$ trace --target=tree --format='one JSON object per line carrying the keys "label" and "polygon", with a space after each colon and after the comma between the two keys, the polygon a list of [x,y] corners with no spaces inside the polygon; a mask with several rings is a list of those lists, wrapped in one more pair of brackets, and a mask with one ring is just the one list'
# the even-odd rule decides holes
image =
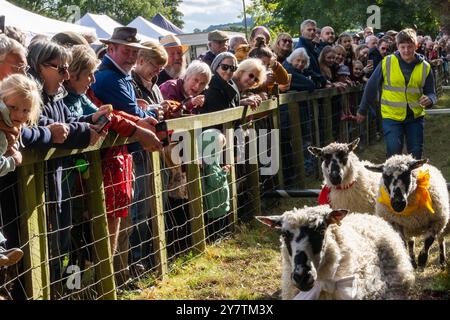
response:
{"label": "tree", "polygon": [[182,18],[183,14],[177,9],[182,0],[38,0],[34,1],[24,0],[9,0],[13,3],[21,7],[36,13],[61,20],[65,20],[74,13],[67,8],[74,5],[79,7],[81,16],[88,12],[98,14],[105,14],[124,25],[129,23],[139,15],[149,20],[156,14],[160,13],[164,15],[176,25],[182,29],[183,23]]}
{"label": "tree", "polygon": [[337,33],[353,29],[365,27],[369,16],[366,12],[368,6],[375,4],[381,8],[381,27],[379,31],[392,29],[397,30],[416,25],[418,29],[423,30],[427,33],[434,34],[438,29],[439,24],[444,20],[443,7],[446,6],[448,15],[448,0],[423,0],[419,1],[413,0],[365,0],[357,1],[350,3],[346,0],[336,0],[332,1],[326,0],[253,0],[249,11],[253,16],[256,24],[263,24],[274,30],[283,30],[295,35],[299,34],[299,27],[301,22],[306,19],[315,19],[320,27],[328,25],[333,26]]}

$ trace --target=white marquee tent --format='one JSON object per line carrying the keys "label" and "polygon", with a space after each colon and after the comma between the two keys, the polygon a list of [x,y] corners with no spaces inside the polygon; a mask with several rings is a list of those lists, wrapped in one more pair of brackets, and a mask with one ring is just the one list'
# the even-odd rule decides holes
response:
{"label": "white marquee tent", "polygon": [[112,35],[114,28],[123,26],[122,25],[106,15],[102,15],[89,13],[86,13],[81,19],[76,22],[80,25],[90,27],[96,29],[97,37],[101,39],[108,39]]}
{"label": "white marquee tent", "polygon": [[[122,27],[123,25],[114,20],[107,15],[94,14],[90,13],[86,13],[77,23],[81,25],[94,28],[96,31],[99,39],[108,39],[112,36],[113,32],[116,27]],[[147,41],[151,39],[155,40],[159,39],[157,37],[153,37],[143,34],[140,28],[136,27],[138,29],[138,33],[137,37],[143,41]]]}
{"label": "white marquee tent", "polygon": [[138,32],[146,36],[154,39],[159,40],[160,37],[172,34],[174,34],[174,33],[166,30],[152,23],[144,18],[140,16],[139,16],[127,25],[130,27],[138,28]]}
{"label": "white marquee tent", "polygon": [[68,31],[83,33],[95,34],[95,29],[71,23],[61,21],[42,16],[11,4],[4,0],[0,0],[0,15],[5,15],[5,25],[16,27],[27,34],[27,39],[30,40],[35,34],[43,34],[50,37],[59,32]]}

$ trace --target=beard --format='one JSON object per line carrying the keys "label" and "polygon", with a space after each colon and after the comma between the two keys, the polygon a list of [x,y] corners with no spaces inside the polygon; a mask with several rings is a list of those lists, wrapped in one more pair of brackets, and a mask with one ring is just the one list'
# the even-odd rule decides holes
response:
{"label": "beard", "polygon": [[177,79],[185,72],[186,68],[186,62],[183,58],[183,60],[181,64],[169,65],[166,66],[165,69],[168,75],[173,79]]}

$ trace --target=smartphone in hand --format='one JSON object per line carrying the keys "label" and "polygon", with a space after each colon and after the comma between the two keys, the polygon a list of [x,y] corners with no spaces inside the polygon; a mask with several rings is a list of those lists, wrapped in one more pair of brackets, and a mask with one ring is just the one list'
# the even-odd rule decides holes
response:
{"label": "smartphone in hand", "polygon": [[167,123],[164,121],[160,121],[162,122],[158,122],[155,126],[155,131],[156,135],[158,138],[162,143],[163,147],[168,146],[169,144],[169,133],[167,127]]}
{"label": "smartphone in hand", "polygon": [[99,133],[101,133],[104,128],[110,121],[105,115],[101,115],[95,124],[99,126],[98,127],[96,131]]}

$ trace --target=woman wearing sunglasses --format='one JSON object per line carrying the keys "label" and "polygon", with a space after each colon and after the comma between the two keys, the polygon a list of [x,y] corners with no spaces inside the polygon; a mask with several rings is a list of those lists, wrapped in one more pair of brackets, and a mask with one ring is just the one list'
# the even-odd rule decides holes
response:
{"label": "woman wearing sunglasses", "polygon": [[260,96],[249,92],[250,90],[255,89],[261,86],[266,80],[266,69],[261,60],[254,58],[248,58],[239,64],[238,68],[234,74],[232,80],[236,85],[239,91],[240,97],[240,104],[238,104],[242,106],[249,105],[253,109],[257,108],[261,103],[262,100]]}
{"label": "woman wearing sunglasses", "polygon": [[[88,116],[74,117],[62,99],[68,94],[63,85],[63,81],[71,79],[68,70],[71,60],[71,53],[64,47],[48,40],[36,40],[29,45],[27,57],[31,75],[42,85],[42,99],[44,104],[38,125],[46,126],[56,123],[63,123],[65,129],[61,134],[64,138],[62,143],[54,144],[54,147],[69,149],[80,149],[96,143],[101,136],[96,130],[95,124],[102,115],[108,116],[109,110],[104,108]],[[62,189],[63,185],[62,178],[64,170],[63,158],[57,158],[46,162],[48,193],[48,222],[54,232],[49,233],[49,253],[51,258],[50,267],[51,295],[56,298],[63,291],[63,264],[64,256],[69,252],[71,243],[70,230],[72,219],[72,213],[70,201],[62,201]]]}
{"label": "woman wearing sunglasses", "polygon": [[293,41],[291,35],[288,33],[280,33],[277,38],[274,44],[272,49],[274,53],[275,53],[277,57],[277,61],[282,64],[291,53],[292,53],[293,49]]}
{"label": "woman wearing sunglasses", "polygon": [[205,103],[202,109],[202,113],[206,113],[223,110],[229,108],[233,108],[239,106],[239,101],[240,97],[238,88],[232,79],[234,73],[237,69],[237,60],[233,53],[227,52],[223,52],[216,56],[211,65],[211,69],[213,70],[213,75],[208,88],[205,94]]}

